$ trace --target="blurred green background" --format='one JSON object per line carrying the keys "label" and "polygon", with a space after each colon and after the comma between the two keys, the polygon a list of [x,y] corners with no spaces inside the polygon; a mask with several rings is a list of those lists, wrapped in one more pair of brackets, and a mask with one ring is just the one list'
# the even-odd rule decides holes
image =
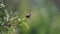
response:
{"label": "blurred green background", "polygon": [[[15,32],[11,33],[12,32],[11,30],[10,34],[60,34],[60,12],[59,7],[60,5],[58,1],[60,0],[5,0],[4,3],[4,4],[8,6],[4,7],[9,11],[7,11],[9,15],[9,16],[8,20],[9,19],[13,18],[16,19],[14,18],[18,16],[19,18],[17,19],[21,18],[23,20],[21,20],[23,23],[22,24],[22,28],[20,27],[21,25],[19,26],[20,25],[16,25],[16,28],[15,25],[14,26],[12,26],[14,31]],[[28,19],[26,16],[27,14],[31,14],[31,15]],[[14,24],[18,24],[17,23],[19,22],[16,23],[14,22]],[[11,23],[12,22],[14,21],[12,21],[10,22],[8,23]],[[19,20],[14,20],[17,21]],[[19,29],[21,28],[21,30]],[[7,2],[6,3],[6,1],[7,1]],[[0,12],[1,12],[1,11],[0,10]],[[0,21],[1,21],[1,20],[0,19]],[[20,22],[20,23],[21,23],[22,22]],[[8,32],[8,34],[9,34],[9,33]]]}

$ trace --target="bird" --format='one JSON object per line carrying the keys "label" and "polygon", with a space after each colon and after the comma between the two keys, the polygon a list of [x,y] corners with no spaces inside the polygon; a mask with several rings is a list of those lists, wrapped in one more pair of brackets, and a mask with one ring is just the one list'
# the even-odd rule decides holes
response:
{"label": "bird", "polygon": [[26,14],[26,18],[30,18],[31,16],[31,14]]}

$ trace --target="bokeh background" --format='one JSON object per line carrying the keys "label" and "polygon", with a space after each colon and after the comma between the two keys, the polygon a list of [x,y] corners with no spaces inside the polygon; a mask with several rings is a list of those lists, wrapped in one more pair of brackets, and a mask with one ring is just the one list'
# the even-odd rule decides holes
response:
{"label": "bokeh background", "polygon": [[[20,26],[21,30],[19,29],[19,26],[16,26],[17,27],[13,26],[14,32],[13,34],[60,34],[60,0],[3,0],[3,2],[7,6],[5,7],[8,11],[6,12],[9,17],[7,19],[10,19],[13,17],[14,18],[16,17],[19,16],[20,18],[24,18],[26,21],[23,21],[23,22],[26,22],[25,24],[22,24],[22,28]],[[26,17],[26,15],[32,14],[30,15],[30,17]],[[11,31],[10,34],[12,34]],[[0,0],[2,2],[2,0]],[[17,21],[16,19],[15,21]],[[13,22],[13,21],[10,21]],[[26,24],[26,23],[28,23]],[[0,11],[1,12],[1,11]],[[7,12],[8,12],[8,13]],[[1,20],[0,20],[1,21]],[[15,23],[16,24],[16,23]],[[19,30],[19,31],[18,31]],[[9,33],[8,34],[9,34]]]}

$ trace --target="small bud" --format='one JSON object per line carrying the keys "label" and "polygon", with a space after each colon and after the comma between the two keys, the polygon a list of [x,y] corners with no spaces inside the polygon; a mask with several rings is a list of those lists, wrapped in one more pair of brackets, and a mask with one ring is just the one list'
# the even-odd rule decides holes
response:
{"label": "small bud", "polygon": [[19,21],[22,19],[18,18]]}
{"label": "small bud", "polygon": [[0,4],[0,8],[4,8],[6,6],[4,4]]}
{"label": "small bud", "polygon": [[5,7],[5,5],[3,4],[0,5],[3,7]]}

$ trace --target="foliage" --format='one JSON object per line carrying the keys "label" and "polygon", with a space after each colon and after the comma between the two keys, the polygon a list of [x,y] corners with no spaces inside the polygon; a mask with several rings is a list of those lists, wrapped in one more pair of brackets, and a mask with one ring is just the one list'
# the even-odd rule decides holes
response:
{"label": "foliage", "polygon": [[19,18],[21,17],[17,15],[19,14],[13,14],[16,16],[9,19],[8,11],[7,10],[4,4],[0,4],[0,34],[15,34],[18,32],[14,33],[16,32],[13,32],[15,28],[15,31],[17,29],[20,31],[18,33],[21,33],[21,32],[23,29],[22,28],[24,24],[27,28],[28,29],[29,28],[26,22],[26,19],[24,18]]}

